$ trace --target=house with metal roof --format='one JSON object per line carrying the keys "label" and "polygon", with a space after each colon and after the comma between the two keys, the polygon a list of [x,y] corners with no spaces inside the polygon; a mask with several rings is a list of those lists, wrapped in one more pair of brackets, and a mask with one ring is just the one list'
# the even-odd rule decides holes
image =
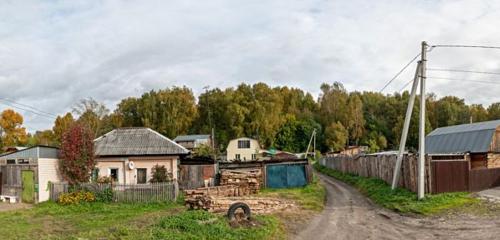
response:
{"label": "house with metal roof", "polygon": [[430,155],[466,154],[470,159],[472,169],[479,168],[500,168],[500,120],[495,120],[493,121],[489,121],[438,128],[431,132],[426,138],[426,153]]}
{"label": "house with metal roof", "polygon": [[38,145],[32,147],[26,148],[0,155],[0,195],[14,198],[18,201],[29,203],[43,202],[49,200],[50,194],[48,187],[49,182],[62,182],[63,180],[58,171],[59,158],[58,160],[59,149],[55,147]]}
{"label": "house with metal roof", "polygon": [[141,127],[135,127],[133,128],[121,128],[115,129],[94,140],[94,148],[96,159],[96,168],[94,172],[94,177],[110,177],[118,183],[133,184],[144,184],[148,182],[152,175],[152,169],[157,165],[165,166],[167,170],[171,175],[172,179],[178,179],[178,163],[180,159],[191,152],[187,149],[159,133],[149,128]]}
{"label": "house with metal roof", "polygon": [[212,144],[211,135],[205,134],[198,134],[194,135],[181,135],[174,138],[174,141],[180,145],[191,151],[195,151],[195,150],[203,145],[206,145],[211,146]]}

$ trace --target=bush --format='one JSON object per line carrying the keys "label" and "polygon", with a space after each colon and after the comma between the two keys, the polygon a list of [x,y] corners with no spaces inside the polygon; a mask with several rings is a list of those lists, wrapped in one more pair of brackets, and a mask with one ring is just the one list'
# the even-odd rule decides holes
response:
{"label": "bush", "polygon": [[156,164],[152,169],[152,176],[150,180],[148,181],[151,183],[155,183],[168,182],[172,181],[172,174],[168,172],[165,166],[164,165],[160,165]]}
{"label": "bush", "polygon": [[97,202],[111,202],[113,199],[113,192],[111,188],[105,188],[104,190],[93,193],[95,194],[95,198]]}
{"label": "bush", "polygon": [[83,191],[77,191],[79,192],[64,193],[60,195],[57,202],[63,205],[79,204],[85,202],[92,202],[96,201],[96,198],[94,194],[95,193]]}

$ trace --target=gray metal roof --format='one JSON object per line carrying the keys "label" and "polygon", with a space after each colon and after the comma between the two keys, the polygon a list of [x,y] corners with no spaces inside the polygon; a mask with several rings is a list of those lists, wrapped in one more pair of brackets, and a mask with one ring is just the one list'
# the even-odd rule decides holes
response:
{"label": "gray metal roof", "polygon": [[497,127],[500,126],[500,120],[493,120],[495,121],[479,122],[480,123],[467,124],[438,128],[431,132],[426,138],[426,153],[430,154],[449,153],[454,153],[475,152],[477,153],[490,151],[491,144]]}
{"label": "gray metal roof", "polygon": [[157,132],[149,128],[118,128],[94,140],[95,150],[96,156],[126,156],[149,155],[176,155],[189,154],[188,150],[171,140]]}
{"label": "gray metal roof", "polygon": [[178,136],[173,140],[177,142],[180,141],[193,141],[201,139],[209,139],[210,137],[210,135],[205,135],[200,134],[196,135],[182,135]]}
{"label": "gray metal roof", "polygon": [[48,146],[38,145],[13,152],[0,155],[0,159],[30,159],[48,158],[57,159],[58,157],[59,149],[55,147]]}

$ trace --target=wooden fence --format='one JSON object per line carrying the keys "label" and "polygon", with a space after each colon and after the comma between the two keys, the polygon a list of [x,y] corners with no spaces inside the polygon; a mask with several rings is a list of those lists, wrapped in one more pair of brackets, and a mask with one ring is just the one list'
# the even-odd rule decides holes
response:
{"label": "wooden fence", "polygon": [[169,182],[167,183],[132,184],[117,184],[115,183],[111,184],[99,183],[88,183],[72,186],[71,187],[66,183],[52,183],[49,185],[50,191],[50,200],[55,201],[59,198],[60,194],[77,191],[89,191],[99,195],[107,191],[111,191],[112,195],[112,202],[139,203],[171,201],[177,200],[178,192],[178,187],[177,182]]}
{"label": "wooden fence", "polygon": [[[319,163],[324,166],[333,169],[346,173],[350,173],[365,177],[379,178],[390,184],[392,183],[393,173],[397,156],[393,154],[384,154],[382,155],[360,155],[352,157],[344,155],[333,157],[329,157],[320,159]],[[403,159],[401,173],[399,180],[398,186],[408,189],[414,192],[417,192],[418,164],[418,159],[417,155],[409,154],[411,155],[405,155]],[[425,181],[425,192],[429,193],[432,192],[430,165],[430,157],[427,157],[425,166],[426,170]]]}

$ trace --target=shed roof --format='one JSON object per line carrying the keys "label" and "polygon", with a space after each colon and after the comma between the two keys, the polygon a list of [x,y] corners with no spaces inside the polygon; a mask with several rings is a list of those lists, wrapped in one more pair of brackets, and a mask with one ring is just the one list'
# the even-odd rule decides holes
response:
{"label": "shed roof", "polygon": [[39,145],[38,145],[30,147],[24,148],[14,152],[10,152],[0,155],[0,159],[28,159],[33,158],[31,159],[48,158],[56,159],[58,158],[59,148],[51,146]]}
{"label": "shed roof", "polygon": [[157,132],[149,128],[137,127],[139,128],[121,128],[115,129],[94,140],[95,150],[96,156],[116,156],[161,155],[180,155],[187,154],[190,152],[180,145]]}
{"label": "shed roof", "polygon": [[430,154],[451,153],[461,153],[470,152],[475,153],[488,152],[490,149],[494,134],[496,130],[500,125],[500,120],[493,120],[495,121],[490,121],[467,124],[438,128],[431,132],[426,138],[426,153]]}
{"label": "shed roof", "polygon": [[202,134],[199,134],[195,135],[180,135],[175,138],[174,141],[178,142],[179,141],[193,141],[201,139],[209,139],[210,137],[210,135]]}

